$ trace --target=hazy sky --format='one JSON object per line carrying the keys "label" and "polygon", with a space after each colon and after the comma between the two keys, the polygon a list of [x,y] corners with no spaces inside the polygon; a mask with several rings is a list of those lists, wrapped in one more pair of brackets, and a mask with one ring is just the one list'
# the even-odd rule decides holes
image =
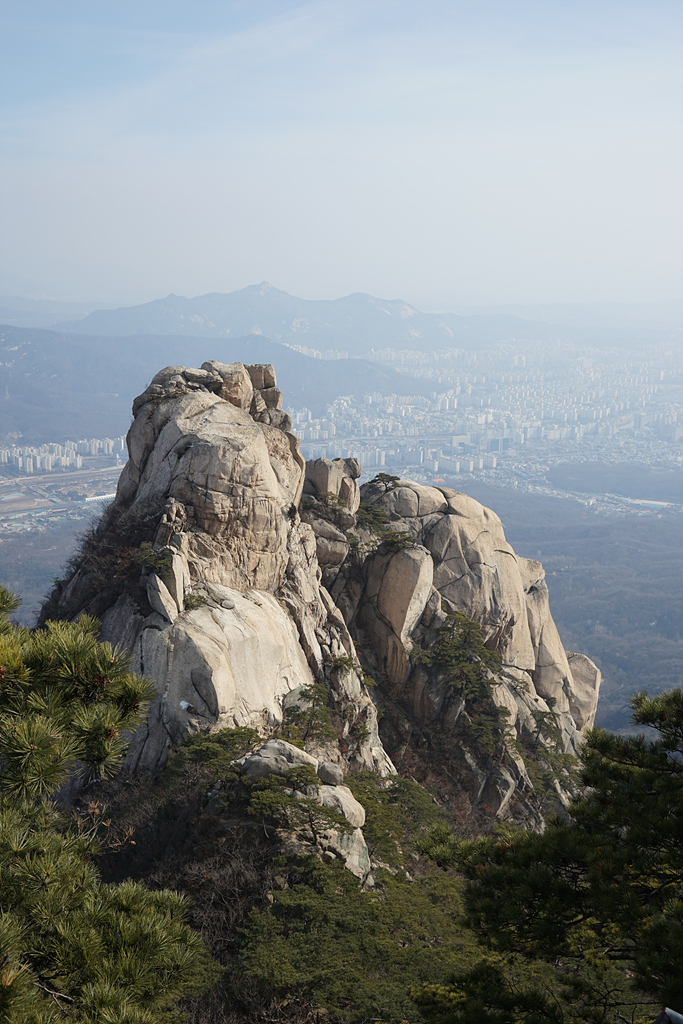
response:
{"label": "hazy sky", "polygon": [[580,301],[659,301],[680,296],[682,239],[681,192],[682,7],[679,0],[318,0],[309,3],[219,0],[1,0],[0,293],[130,303],[166,295],[229,291],[264,280],[306,298],[332,298],[357,290],[421,304]]}

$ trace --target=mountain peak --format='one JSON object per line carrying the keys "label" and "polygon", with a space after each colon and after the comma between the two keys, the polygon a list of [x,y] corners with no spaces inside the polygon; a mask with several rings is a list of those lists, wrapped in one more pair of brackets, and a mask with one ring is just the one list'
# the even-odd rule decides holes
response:
{"label": "mountain peak", "polygon": [[[554,781],[537,795],[524,762],[542,742],[560,744],[560,753],[576,752],[582,731],[593,723],[601,674],[587,657],[565,653],[550,613],[543,569],[539,562],[518,557],[506,542],[499,517],[463,493],[382,475],[359,490],[360,464],[356,459],[303,461],[271,364],[222,363],[211,359],[198,368],[165,366],[133,404],[134,421],[128,436],[129,457],[114,502],[85,544],[72,576],[53,592],[51,612],[72,620],[84,611],[102,620],[101,639],[129,648],[135,669],[154,679],[158,690],[146,724],[135,734],[126,763],[131,772],[163,766],[169,747],[189,732],[239,726],[257,729],[263,738],[286,738],[287,708],[318,686],[334,728],[306,741],[307,754],[334,779],[359,769],[394,775],[396,761],[414,776],[437,783],[446,807],[476,822],[507,816],[541,828],[543,799],[563,794]],[[490,714],[506,713],[484,744],[470,724],[482,700],[490,701]],[[351,871],[370,869],[361,833],[351,849],[338,853]],[[293,753],[269,750],[252,770],[276,772],[280,755],[289,764]],[[473,667],[466,678],[452,677],[455,650]],[[365,685],[371,676],[384,712],[381,728],[375,700]],[[538,731],[544,715],[553,723],[545,738]],[[360,814],[332,793],[343,813]]]}

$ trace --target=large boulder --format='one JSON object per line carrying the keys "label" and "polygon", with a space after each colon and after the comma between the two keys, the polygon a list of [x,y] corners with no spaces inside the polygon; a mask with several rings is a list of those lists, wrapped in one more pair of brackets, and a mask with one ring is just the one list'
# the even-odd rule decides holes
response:
{"label": "large boulder", "polygon": [[329,460],[324,457],[306,462],[306,481],[305,488],[308,493],[315,495],[333,495],[339,498],[351,514],[356,512],[360,503],[360,490],[357,481],[361,474],[362,468],[358,460],[354,458]]}
{"label": "large boulder", "polygon": [[[347,627],[323,585],[318,554],[325,565],[339,565],[349,549],[345,536],[328,523],[315,532],[298,514],[306,470],[297,439],[290,431],[272,366],[207,361],[199,368],[165,366],[134,402],[134,420],[128,435],[129,460],[121,476],[115,501],[98,527],[96,572],[87,558],[53,596],[63,617],[74,618],[86,611],[102,619],[102,638],[131,650],[133,668],[154,681],[158,692],[145,722],[132,739],[125,767],[129,771],[150,770],[164,765],[170,746],[192,732],[236,726],[253,726],[266,736],[279,728],[287,701],[317,682],[329,688],[331,709],[343,727],[362,717],[365,733],[341,752],[335,740],[319,744],[322,760],[391,774],[395,771],[379,740],[376,710],[358,668],[340,674],[333,666],[341,658],[356,666],[356,652]],[[361,466],[353,460],[336,469],[339,491],[353,496]],[[102,551],[114,552],[109,576],[99,568]],[[339,800],[348,806],[348,795],[343,787]]]}
{"label": "large boulder", "polygon": [[[353,828],[347,832],[335,827],[319,828],[312,845],[317,853],[327,860],[340,858],[346,868],[362,880],[367,881],[371,868],[370,859],[362,828],[365,823],[365,809],[354,797],[350,789],[341,783],[326,782],[336,766],[326,763],[320,764],[316,758],[288,742],[279,739],[271,740],[233,763],[254,783],[270,775],[276,775],[285,778],[291,769],[301,766],[307,766],[317,772],[322,784],[308,787],[306,792],[291,791],[291,796],[313,800],[321,806],[342,814]],[[287,844],[296,852],[305,852],[310,843],[310,835],[305,840],[301,834],[296,840],[290,837]]]}
{"label": "large boulder", "polygon": [[283,777],[293,768],[300,766],[308,766],[317,772],[319,761],[305,751],[286,741],[279,739],[271,739],[260,747],[234,762],[253,783],[272,774]]}

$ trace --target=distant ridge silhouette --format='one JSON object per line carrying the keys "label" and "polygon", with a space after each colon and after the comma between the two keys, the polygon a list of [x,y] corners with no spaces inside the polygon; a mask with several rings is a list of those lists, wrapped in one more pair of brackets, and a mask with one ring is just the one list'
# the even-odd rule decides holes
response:
{"label": "distant ridge silhouette", "polygon": [[142,334],[232,338],[250,335],[265,335],[275,342],[321,350],[345,351],[352,357],[363,357],[373,349],[389,348],[426,351],[451,347],[469,349],[513,338],[521,340],[550,340],[562,336],[562,328],[548,323],[529,321],[510,314],[461,316],[450,313],[424,313],[403,300],[383,300],[364,293],[356,293],[334,300],[306,300],[289,295],[266,282],[229,293],[212,293],[191,298],[174,295],[135,306],[95,311],[81,320],[55,325],[55,329],[76,333],[123,336]]}

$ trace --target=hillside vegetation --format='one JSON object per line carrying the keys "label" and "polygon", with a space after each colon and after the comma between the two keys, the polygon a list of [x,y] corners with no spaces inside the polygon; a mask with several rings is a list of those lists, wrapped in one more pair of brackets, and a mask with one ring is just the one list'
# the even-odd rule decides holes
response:
{"label": "hillside vegetation", "polygon": [[[683,999],[676,952],[680,947],[683,708],[680,690],[654,701],[634,700],[637,721],[658,729],[658,741],[624,740],[596,729],[582,753],[582,782],[592,788],[571,805],[574,822],[551,820],[543,836],[506,826],[487,839],[464,841],[455,834],[437,798],[408,777],[384,779],[371,772],[351,772],[345,780],[366,811],[364,833],[373,861],[372,875],[358,880],[335,857],[315,856],[311,840],[319,829],[350,827],[310,799],[317,778],[307,767],[251,781],[233,762],[262,741],[255,729],[241,728],[189,737],[174,750],[165,769],[138,779],[111,777],[122,749],[121,729],[135,727],[153,691],[128,671],[124,657],[96,639],[96,622],[54,623],[35,633],[7,622],[16,603],[4,588],[0,594],[0,713],[2,720],[0,836],[0,940],[4,954],[0,1010],[9,1023],[46,1024],[67,1019],[89,1024],[155,1024],[180,1018],[199,1024],[384,1022],[388,1024],[610,1024],[614,1019],[647,1024],[662,1004]],[[88,782],[75,807],[58,814],[49,798],[74,770]],[[318,726],[330,725],[323,701],[314,706]]]}

